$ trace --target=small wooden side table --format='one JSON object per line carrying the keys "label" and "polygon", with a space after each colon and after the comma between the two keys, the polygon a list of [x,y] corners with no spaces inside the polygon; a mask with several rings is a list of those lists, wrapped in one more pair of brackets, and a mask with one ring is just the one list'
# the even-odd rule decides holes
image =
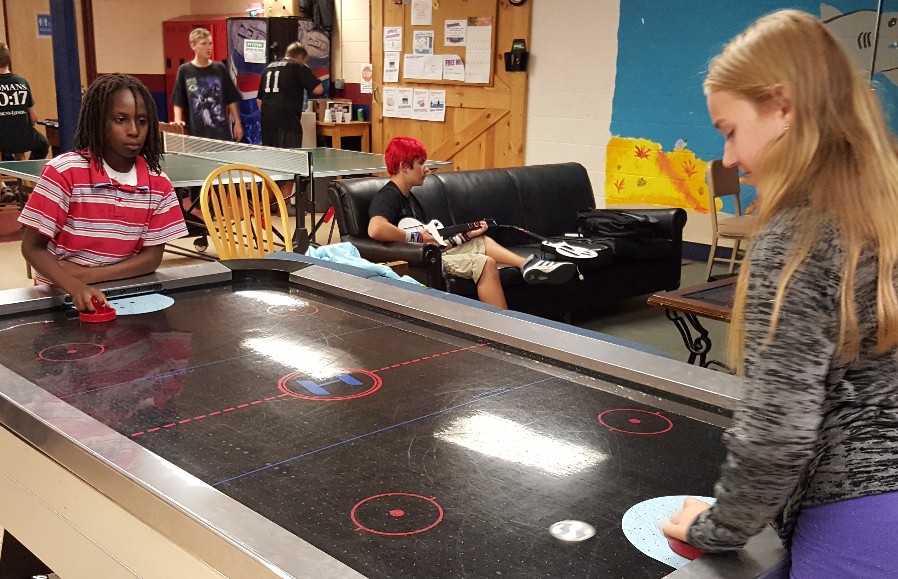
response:
{"label": "small wooden side table", "polygon": [[350,137],[357,136],[361,138],[361,152],[370,152],[370,129],[371,125],[370,121],[360,121],[342,122],[338,123],[332,122],[329,123],[320,121],[316,123],[316,132],[318,137],[323,137],[328,136],[332,138],[332,146],[336,149],[341,149],[341,139],[344,137]]}
{"label": "small wooden side table", "polygon": [[409,271],[408,262],[404,261],[392,261],[388,262],[385,262],[384,265],[388,266],[397,274],[401,276],[408,275]]}
{"label": "small wooden side table", "polygon": [[[666,308],[666,317],[674,323],[690,353],[688,363],[693,364],[697,363],[704,367],[716,365],[730,371],[724,364],[715,360],[708,360],[708,354],[712,346],[708,331],[700,324],[699,316],[727,323],[731,322],[732,308],[737,277],[730,277],[724,279],[670,291],[655,293],[648,298],[648,305]],[[697,333],[694,337],[693,330]]]}

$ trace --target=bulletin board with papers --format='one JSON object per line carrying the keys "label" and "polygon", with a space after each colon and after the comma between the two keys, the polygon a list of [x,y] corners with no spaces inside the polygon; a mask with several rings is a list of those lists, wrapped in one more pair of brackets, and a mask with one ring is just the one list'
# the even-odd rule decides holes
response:
{"label": "bulletin board with papers", "polygon": [[403,26],[383,26],[384,55],[383,82],[486,86],[492,87],[498,3],[493,0],[469,0],[462,2],[455,0],[407,0],[404,5],[405,17]]}
{"label": "bulletin board with papers", "polygon": [[[383,151],[389,141],[396,136],[411,136],[426,144],[430,158],[453,161],[454,170],[518,166],[524,163],[528,73],[506,70],[500,57],[517,39],[530,40],[533,2],[513,5],[506,1],[478,0],[371,0],[372,110],[372,151]],[[432,59],[405,57],[416,54],[441,56],[438,66]]]}

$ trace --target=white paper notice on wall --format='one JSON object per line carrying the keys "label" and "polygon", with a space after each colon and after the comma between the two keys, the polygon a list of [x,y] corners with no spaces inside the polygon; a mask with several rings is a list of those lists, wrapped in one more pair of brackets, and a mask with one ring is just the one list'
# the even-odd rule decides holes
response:
{"label": "white paper notice on wall", "polygon": [[426,30],[422,31],[413,31],[413,38],[414,54],[433,54],[434,38],[434,32],[431,30]]}
{"label": "white paper notice on wall", "polygon": [[263,64],[267,63],[267,59],[266,40],[256,40],[244,39],[244,60],[248,63],[258,63]]}
{"label": "white paper notice on wall", "polygon": [[465,83],[489,83],[491,79],[492,49],[492,17],[469,17],[467,23],[465,78]]}
{"label": "white paper notice on wall", "polygon": [[405,118],[417,120],[443,122],[445,118],[445,109],[446,91],[395,87],[383,87],[383,107],[382,114],[383,118]]}
{"label": "white paper notice on wall", "polygon": [[403,55],[403,78],[408,79],[418,79],[423,78],[424,72],[424,65],[425,55],[409,54],[407,53]]}
{"label": "white paper notice on wall", "polygon": [[384,57],[383,82],[398,82],[399,78],[399,62],[400,52],[385,52]]}
{"label": "white paper notice on wall", "polygon": [[397,88],[397,97],[396,116],[399,118],[413,118],[413,88]]}
{"label": "white paper notice on wall", "polygon": [[435,55],[427,54],[423,55],[411,54],[403,54],[403,79],[410,79],[435,80],[442,80],[443,59],[441,55]]}
{"label": "white paper notice on wall", "polygon": [[492,17],[469,17],[467,23],[466,46],[468,50],[481,50],[490,51],[492,48]]}
{"label": "white paper notice on wall", "polygon": [[442,80],[442,73],[443,59],[441,55],[425,55],[423,65],[423,70],[421,78],[427,80]]}
{"label": "white paper notice on wall", "polygon": [[491,52],[487,51],[481,51],[467,50],[467,60],[465,64],[465,77],[464,79],[466,83],[490,83]]}
{"label": "white paper notice on wall", "polygon": [[384,52],[402,52],[402,27],[384,27],[383,32]]}
{"label": "white paper notice on wall", "polygon": [[443,55],[443,80],[464,81],[465,79],[465,68],[464,61],[457,55]]}
{"label": "white paper notice on wall", "polygon": [[397,115],[398,97],[398,87],[383,87],[383,107],[382,116],[385,118],[395,118]]}
{"label": "white paper notice on wall", "polygon": [[432,24],[432,13],[433,7],[432,0],[412,0],[411,7],[411,25],[426,25],[428,26]]}
{"label": "white paper notice on wall", "polygon": [[372,64],[368,63],[364,63],[360,65],[360,92],[364,94],[372,94],[373,69]]}
{"label": "white paper notice on wall", "polygon": [[444,46],[465,46],[466,40],[467,20],[446,20],[444,24]]}
{"label": "white paper notice on wall", "polygon": [[413,105],[412,118],[418,120],[427,120],[430,109],[430,91],[426,89],[413,89]]}
{"label": "white paper notice on wall", "polygon": [[427,120],[431,121],[442,122],[445,120],[445,104],[446,90],[431,90],[429,97],[429,105],[430,111]]}

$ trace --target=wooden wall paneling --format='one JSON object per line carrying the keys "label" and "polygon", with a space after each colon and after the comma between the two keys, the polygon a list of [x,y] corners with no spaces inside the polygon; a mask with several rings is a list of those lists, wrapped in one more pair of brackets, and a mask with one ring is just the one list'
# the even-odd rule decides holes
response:
{"label": "wooden wall paneling", "polygon": [[510,51],[514,39],[524,39],[529,48],[532,18],[532,3],[528,2],[521,6],[512,6],[505,0],[500,1],[500,18],[502,23],[497,30],[497,41],[495,67],[497,73],[494,80],[495,88],[505,85],[510,102],[507,108],[509,113],[497,126],[496,143],[499,147],[496,151],[495,167],[503,167],[520,165],[524,163],[528,77],[528,72],[506,72],[504,66],[504,53]]}
{"label": "wooden wall paneling", "polygon": [[[372,114],[372,138],[374,151],[381,152],[391,138],[402,135],[415,137],[425,143],[432,158],[453,161],[455,170],[515,166],[523,164],[526,132],[527,72],[505,72],[504,67],[504,52],[510,51],[513,39],[520,38],[530,41],[531,11],[529,3],[516,7],[503,0],[496,1],[492,86],[457,83],[427,83],[403,81],[401,69],[399,82],[388,86],[439,89],[446,89],[446,114],[444,123],[382,117],[383,31],[384,26],[403,26],[404,44],[411,41],[412,30],[426,28],[406,26],[408,4],[395,4],[392,0],[371,0],[371,40],[372,62],[375,69]],[[442,46],[442,30],[434,26],[435,42],[434,53],[450,52]],[[440,23],[446,18],[437,8],[434,13],[434,23]],[[468,16],[479,16],[475,11]]]}
{"label": "wooden wall paneling", "polygon": [[432,156],[437,159],[445,159],[453,157],[477,139],[481,137],[503,117],[508,114],[508,110],[498,109],[478,109],[479,114],[471,121],[467,123],[455,123],[458,131],[443,142],[438,149],[433,150]]}

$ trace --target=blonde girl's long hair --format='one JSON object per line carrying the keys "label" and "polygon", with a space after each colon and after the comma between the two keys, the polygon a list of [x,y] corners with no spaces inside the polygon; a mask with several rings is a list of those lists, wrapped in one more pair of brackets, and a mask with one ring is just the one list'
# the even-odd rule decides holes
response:
{"label": "blonde girl's long hair", "polygon": [[[868,82],[861,77],[837,41],[817,18],[803,12],[785,9],[763,17],[730,42],[710,64],[704,86],[705,94],[727,90],[763,109],[784,94],[792,113],[791,126],[767,146],[752,173],[759,192],[759,229],[786,208],[802,207],[802,217],[778,284],[766,342],[773,338],[789,281],[807,257],[817,237],[820,224],[828,220],[838,229],[843,250],[839,302],[840,317],[837,356],[842,363],[857,359],[860,351],[860,336],[854,288],[858,261],[863,248],[875,250],[878,256],[877,319],[877,351],[886,352],[898,348],[898,302],[894,282],[894,269],[898,254],[898,149],[886,123],[878,100]],[[744,373],[745,310],[749,266],[746,258],[738,279],[729,346],[730,357],[740,374]]]}

